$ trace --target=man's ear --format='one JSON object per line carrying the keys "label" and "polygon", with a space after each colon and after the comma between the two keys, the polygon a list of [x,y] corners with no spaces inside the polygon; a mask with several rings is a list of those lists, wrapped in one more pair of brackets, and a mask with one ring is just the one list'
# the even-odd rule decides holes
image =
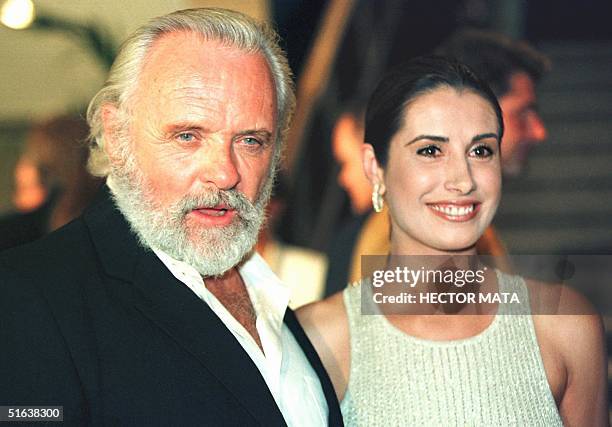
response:
{"label": "man's ear", "polygon": [[103,127],[104,143],[104,147],[102,147],[111,161],[115,156],[116,148],[118,145],[119,135],[121,128],[120,111],[114,104],[106,103],[101,108],[101,115]]}
{"label": "man's ear", "polygon": [[385,192],[384,177],[384,170],[380,167],[376,158],[375,152],[371,144],[364,143],[362,147],[362,154],[364,171],[368,179],[373,186],[378,185],[379,190],[382,196]]}

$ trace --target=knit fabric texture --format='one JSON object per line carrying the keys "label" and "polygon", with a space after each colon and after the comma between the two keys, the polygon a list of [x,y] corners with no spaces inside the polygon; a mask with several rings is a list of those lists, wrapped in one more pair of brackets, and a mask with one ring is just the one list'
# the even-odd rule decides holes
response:
{"label": "knit fabric texture", "polygon": [[[530,311],[522,308],[518,314],[502,303],[491,324],[479,334],[465,339],[446,341],[433,341],[410,336],[396,328],[382,315],[361,315],[361,286],[348,286],[343,294],[350,330],[351,362],[348,386],[341,407],[346,426],[563,426],[562,422],[547,380]],[[521,276],[511,276],[497,271],[500,292],[516,292],[521,302],[528,301],[528,290]],[[529,307],[528,302],[520,307]]]}

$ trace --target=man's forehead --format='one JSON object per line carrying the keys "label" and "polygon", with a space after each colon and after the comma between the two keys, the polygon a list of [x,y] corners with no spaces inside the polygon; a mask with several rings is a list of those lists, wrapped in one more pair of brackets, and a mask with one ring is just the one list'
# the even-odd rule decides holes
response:
{"label": "man's forehead", "polygon": [[214,41],[209,41],[192,33],[173,33],[166,36],[153,46],[141,74],[135,94],[132,112],[135,118],[139,118],[159,129],[189,124],[193,127],[205,128],[212,132],[221,130],[242,131],[246,129],[264,129],[272,133],[275,127],[276,103],[274,82],[265,57],[259,53],[252,53]]}
{"label": "man's forehead", "polygon": [[141,72],[137,92],[150,94],[163,97],[167,96],[176,99],[192,100],[203,97],[213,98],[224,91],[239,90],[245,86],[254,85],[260,88],[260,94],[265,96],[266,90],[274,98],[274,82],[267,62],[262,53],[252,53],[216,40],[208,40],[192,32],[175,32],[160,37],[150,49]]}
{"label": "man's forehead", "polygon": [[250,76],[264,78],[272,80],[270,69],[265,56],[260,52],[251,52],[228,44],[219,40],[207,39],[196,33],[188,31],[183,31],[165,34],[159,37],[149,49],[142,67],[139,80],[147,85],[161,86],[176,79],[191,80],[193,84],[201,83],[201,79],[212,80],[219,76],[223,77],[228,72],[240,70],[240,73],[234,73],[236,77],[240,76],[246,78]]}
{"label": "man's forehead", "polygon": [[208,38],[193,31],[186,30],[184,31],[174,31],[160,35],[152,44],[147,53],[146,62],[177,56],[189,59],[194,56],[187,56],[188,53],[197,57],[208,57],[218,52],[222,52],[225,56],[237,56],[255,54],[218,39]]}
{"label": "man's forehead", "polygon": [[518,97],[535,98],[535,85],[534,81],[530,75],[524,71],[517,71],[512,73],[509,80],[509,89],[506,94],[501,97],[502,99],[505,97]]}

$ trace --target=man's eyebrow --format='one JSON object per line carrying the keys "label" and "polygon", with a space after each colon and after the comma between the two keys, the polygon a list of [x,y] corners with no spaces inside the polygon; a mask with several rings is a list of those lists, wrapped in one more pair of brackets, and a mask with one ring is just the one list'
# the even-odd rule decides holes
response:
{"label": "man's eyebrow", "polygon": [[168,124],[165,126],[163,128],[165,132],[175,132],[179,130],[194,129],[201,129],[205,131],[207,129],[203,129],[200,125],[195,122],[186,121],[182,121],[180,122],[175,122]]}
{"label": "man's eyebrow", "polygon": [[[204,132],[211,132],[211,130],[202,126],[196,122],[184,121],[172,123],[164,127],[164,132],[175,132],[180,130],[191,129],[198,129]],[[236,136],[256,135],[260,137],[270,139],[272,135],[272,132],[265,128],[263,129],[249,129],[240,131],[236,133]]]}
{"label": "man's eyebrow", "polygon": [[472,139],[472,142],[476,142],[484,139],[493,138],[499,141],[499,137],[498,134],[494,133],[485,133],[474,136]]}
{"label": "man's eyebrow", "polygon": [[404,146],[407,146],[421,140],[429,140],[437,142],[449,142],[449,138],[447,137],[438,136],[434,135],[420,135],[405,144]]}
{"label": "man's eyebrow", "polygon": [[242,131],[236,133],[236,136],[240,137],[241,136],[252,135],[256,135],[260,137],[270,139],[272,135],[272,134],[269,130],[265,129],[250,129]]}
{"label": "man's eyebrow", "polygon": [[[438,142],[443,142],[445,143],[449,142],[449,138],[440,136],[432,135],[419,135],[405,144],[407,146],[421,140],[428,140]],[[485,133],[474,136],[471,141],[474,142],[489,138],[493,138],[499,141],[499,136],[495,133]]]}

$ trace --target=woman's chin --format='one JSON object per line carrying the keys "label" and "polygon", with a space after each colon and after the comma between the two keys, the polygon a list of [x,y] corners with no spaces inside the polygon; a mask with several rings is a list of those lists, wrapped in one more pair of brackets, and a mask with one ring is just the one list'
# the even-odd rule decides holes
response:
{"label": "woman's chin", "polygon": [[460,255],[470,255],[476,253],[476,243],[477,239],[464,239],[460,240],[441,242],[434,248],[439,252]]}

